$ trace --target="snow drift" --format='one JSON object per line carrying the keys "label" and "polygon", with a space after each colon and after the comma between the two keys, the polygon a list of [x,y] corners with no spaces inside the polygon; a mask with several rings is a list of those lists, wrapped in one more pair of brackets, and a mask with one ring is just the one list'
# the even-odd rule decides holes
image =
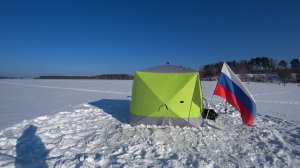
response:
{"label": "snow drift", "polygon": [[[285,120],[265,115],[258,115],[255,121],[255,126],[251,128],[243,125],[238,112],[231,107],[221,104],[216,105],[216,111],[224,112],[226,107],[227,114],[221,114],[216,122],[211,121],[207,126],[199,129],[195,128],[190,128],[147,126],[142,125],[133,127],[127,124],[129,101],[123,100],[112,101],[106,100],[76,106],[67,111],[52,115],[44,116],[31,120],[26,120],[14,126],[0,131],[0,167],[10,167],[19,166],[24,167],[33,165],[55,167],[93,167],[97,166],[104,167],[188,167],[253,167],[298,167],[300,163],[300,127]],[[31,159],[25,159],[29,153]],[[98,107],[102,107],[108,111],[104,111]]]}

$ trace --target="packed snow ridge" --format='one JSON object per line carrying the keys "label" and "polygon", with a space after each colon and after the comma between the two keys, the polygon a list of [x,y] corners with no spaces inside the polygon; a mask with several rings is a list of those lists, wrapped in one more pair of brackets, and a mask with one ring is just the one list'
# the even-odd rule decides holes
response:
{"label": "packed snow ridge", "polygon": [[75,106],[66,111],[51,115],[44,116],[31,120],[26,120],[13,126],[0,131],[0,167],[7,167],[252,167],[300,167],[300,128],[297,124],[266,115],[258,115],[255,120],[255,127],[248,127],[243,125],[238,112],[233,107],[221,103],[215,106],[215,110],[220,113],[219,117],[216,122],[211,121],[203,128],[183,128],[167,126],[146,126],[142,125],[134,127],[128,124],[128,119],[130,100],[111,100],[107,99],[91,103],[86,103]]}

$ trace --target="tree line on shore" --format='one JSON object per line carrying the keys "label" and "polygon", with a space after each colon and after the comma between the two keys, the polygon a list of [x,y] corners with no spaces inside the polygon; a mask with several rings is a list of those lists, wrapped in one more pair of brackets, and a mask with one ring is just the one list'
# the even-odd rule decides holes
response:
{"label": "tree line on shore", "polygon": [[[281,78],[282,82],[300,82],[300,63],[299,59],[295,58],[289,61],[285,60],[280,60],[277,64],[277,61],[271,58],[267,57],[255,57],[257,58],[252,58],[248,60],[232,61],[230,61],[226,62],[236,74],[239,74],[240,78],[243,80],[247,74],[277,74]],[[223,63],[224,62],[217,62],[219,63],[208,64],[201,67],[200,68],[200,73],[202,78],[205,79],[209,79],[214,80],[220,73]]]}
{"label": "tree line on shore", "polygon": [[96,79],[113,80],[111,79],[118,80],[128,80],[133,79],[133,76],[132,75],[124,74],[101,74],[103,75],[89,76],[41,76],[37,78],[34,79]]}
{"label": "tree line on shore", "polygon": [[[278,62],[272,58],[266,57],[255,57],[257,58],[252,58],[248,60],[230,61],[226,62],[236,74],[238,74],[243,81],[263,81],[261,82],[268,81],[266,78],[261,76],[266,75],[276,74],[280,78],[282,82],[286,83],[287,82],[300,82],[300,63],[299,59],[295,58],[289,61],[283,59]],[[87,76],[41,76],[34,79],[105,79],[109,80],[113,79],[122,80],[131,80],[134,78],[133,75],[125,74],[101,74],[103,75]],[[201,66],[199,72],[203,80],[216,80],[222,68],[223,62],[217,62],[219,63],[214,63]],[[0,79],[20,79],[22,78],[6,77],[0,77]],[[252,79],[249,79],[249,74],[252,74]]]}

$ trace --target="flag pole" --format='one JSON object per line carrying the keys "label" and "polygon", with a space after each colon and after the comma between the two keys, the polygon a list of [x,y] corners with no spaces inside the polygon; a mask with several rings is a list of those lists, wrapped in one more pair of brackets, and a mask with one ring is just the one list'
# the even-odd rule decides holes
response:
{"label": "flag pole", "polygon": [[[207,122],[207,118],[209,113],[211,109],[212,108],[209,108],[205,118],[205,122]],[[208,106],[210,104],[212,104],[212,100],[214,96],[214,95],[213,93],[210,99],[210,102],[208,102]]]}
{"label": "flag pole", "polygon": [[[205,118],[205,122],[207,122],[207,118],[211,109],[209,108]],[[210,104],[212,104],[212,100],[214,96],[214,92],[213,92],[210,100]],[[217,83],[219,79],[220,78],[218,78]],[[223,64],[225,63],[224,61]],[[220,76],[219,75],[219,77],[220,77]]]}

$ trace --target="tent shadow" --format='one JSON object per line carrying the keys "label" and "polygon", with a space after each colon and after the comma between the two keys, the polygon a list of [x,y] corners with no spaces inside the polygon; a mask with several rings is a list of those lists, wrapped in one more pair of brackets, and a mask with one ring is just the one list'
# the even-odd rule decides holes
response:
{"label": "tent shadow", "polygon": [[130,100],[123,100],[107,99],[103,99],[101,100],[89,103],[89,104],[99,108],[102,109],[103,109],[103,111],[111,115],[120,122],[128,124],[129,123],[130,105]]}
{"label": "tent shadow", "polygon": [[23,131],[23,133],[20,138],[17,139],[16,150],[16,155],[15,166],[16,168],[31,167],[48,168],[46,161],[49,152],[46,148],[40,137],[36,135],[37,127],[31,124],[28,128]]}

